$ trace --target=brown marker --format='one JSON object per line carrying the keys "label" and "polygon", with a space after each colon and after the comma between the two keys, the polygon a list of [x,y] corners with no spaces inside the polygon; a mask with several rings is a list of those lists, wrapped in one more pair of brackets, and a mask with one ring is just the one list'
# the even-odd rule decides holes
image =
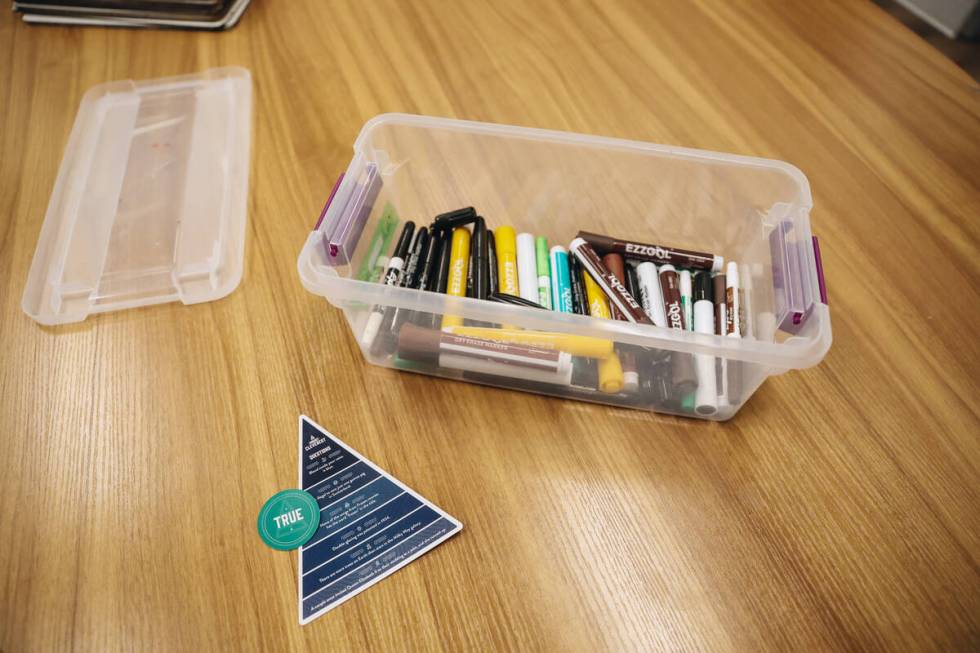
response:
{"label": "brown marker", "polygon": [[583,238],[577,238],[570,244],[569,249],[585,270],[608,297],[613,306],[619,309],[626,321],[637,323],[654,325],[640,304],[629,292],[624,283],[607,269],[591,246]]}
{"label": "brown marker", "polygon": [[[661,267],[659,273],[668,327],[682,331],[686,329],[679,285],[679,276],[673,265],[668,264]],[[671,366],[673,386],[672,397],[678,398],[695,390],[697,386],[696,370],[691,355],[684,352],[671,352]]]}
{"label": "brown marker", "polygon": [[658,265],[669,264],[679,267],[710,270],[717,273],[723,269],[724,259],[714,254],[622,240],[598,234],[580,231],[576,237],[587,241],[595,250],[606,253],[617,253],[624,257],[654,262]]}
{"label": "brown marker", "polygon": [[[639,391],[639,377],[637,359],[635,353],[629,347],[617,345],[621,359],[624,377],[624,391],[630,393]],[[606,268],[622,283],[626,284],[626,273],[623,258],[619,254],[611,253],[603,256],[602,261]],[[615,306],[611,306],[613,319],[627,321],[622,313]]]}
{"label": "brown marker", "polygon": [[672,264],[660,267],[659,275],[668,327],[673,329],[686,330],[679,285],[679,276]]}

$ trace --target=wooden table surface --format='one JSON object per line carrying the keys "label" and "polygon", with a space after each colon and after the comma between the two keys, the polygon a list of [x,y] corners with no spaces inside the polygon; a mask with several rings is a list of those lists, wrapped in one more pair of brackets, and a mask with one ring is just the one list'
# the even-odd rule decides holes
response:
{"label": "wooden table surface", "polygon": [[[969,77],[870,2],[349,2],[255,0],[238,27],[227,33],[29,27],[0,10],[0,621],[0,651],[99,650],[652,650],[977,649],[980,645],[980,425],[978,397],[980,298],[980,93]],[[813,186],[812,230],[822,238],[835,341],[822,365],[769,379],[733,421],[713,424],[494,390],[372,368],[363,361],[339,311],[299,286],[295,261],[335,177],[350,162],[352,141],[366,119],[390,110],[582,132],[782,159],[801,167]],[[171,304],[96,316],[74,326],[42,328],[20,310],[20,298],[63,149],[83,90],[107,80],[175,75],[223,65],[243,65],[255,75],[254,127],[245,279],[239,289],[222,301],[193,306]],[[296,618],[296,554],[268,550],[255,533],[256,514],[266,497],[296,483],[296,416],[308,414],[466,524],[463,533],[319,620],[300,628]]]}

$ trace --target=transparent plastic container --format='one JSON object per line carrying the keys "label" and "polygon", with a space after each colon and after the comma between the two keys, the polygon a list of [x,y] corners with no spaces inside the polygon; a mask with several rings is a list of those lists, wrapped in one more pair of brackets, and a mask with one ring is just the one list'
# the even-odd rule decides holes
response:
{"label": "transparent plastic container", "polygon": [[[357,342],[376,305],[409,310],[413,320],[435,326],[446,313],[471,323],[502,324],[523,329],[594,337],[615,343],[615,350],[635,352],[649,376],[638,393],[605,392],[580,385],[552,384],[407,362],[390,352],[375,356],[362,344],[362,352],[371,363],[453,379],[607,404],[717,420],[731,418],[768,376],[817,364],[831,346],[831,328],[817,244],[810,231],[809,214],[812,204],[808,181],[797,168],[782,162],[585,135],[399,114],[381,114],[365,124],[354,145],[354,158],[336,187],[300,255],[297,266],[304,287],[342,309]],[[424,228],[437,214],[473,205],[493,230],[503,225],[548,238],[549,245],[568,246],[580,229],[631,240],[715,253],[738,263],[744,297],[743,337],[712,335],[503,304],[381,284],[357,279],[371,242],[386,205],[395,209],[402,223],[409,219]],[[711,415],[697,415],[665,386],[663,361],[688,354],[711,357],[726,395]],[[356,222],[359,214],[363,220],[352,237],[331,246],[331,234]]]}
{"label": "transparent plastic container", "polygon": [[249,167],[252,86],[250,72],[243,68],[217,68],[193,75],[148,80],[111,82],[88,89],[81,102],[52,193],[23,296],[22,309],[41,324],[51,325],[82,321],[91,314],[178,300],[186,304],[212,301],[233,292],[242,278]]}

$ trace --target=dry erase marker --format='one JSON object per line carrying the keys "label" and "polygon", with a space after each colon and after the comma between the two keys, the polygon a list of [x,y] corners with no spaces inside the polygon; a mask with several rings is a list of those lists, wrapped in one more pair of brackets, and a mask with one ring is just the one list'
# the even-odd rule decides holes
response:
{"label": "dry erase marker", "polygon": [[571,313],[573,308],[571,278],[569,266],[569,260],[566,250],[560,246],[554,246],[550,250],[551,292],[553,300],[553,309],[560,312]]}
{"label": "dry erase marker", "polygon": [[[624,383],[623,392],[634,393],[639,390],[639,376],[635,352],[627,346],[617,345],[618,350],[624,375]],[[622,256],[615,253],[605,254],[601,261],[624,287],[626,283],[624,262]],[[621,311],[613,311],[613,318],[622,321],[628,321]]]}
{"label": "dry erase marker", "polygon": [[720,271],[724,264],[724,259],[714,254],[618,239],[598,234],[580,231],[576,237],[586,239],[595,249],[604,253],[613,252],[628,258],[634,258],[651,261],[659,265],[666,264],[682,267]]}
{"label": "dry erase marker", "polygon": [[659,274],[655,264],[648,262],[641,262],[636,267],[641,301],[645,311],[655,325],[666,328],[668,324],[664,304]]}
{"label": "dry erase marker", "polygon": [[659,276],[668,328],[686,330],[679,283],[679,276],[673,265],[668,264],[661,267],[659,271]]}
{"label": "dry erase marker", "polygon": [[581,267],[578,262],[574,257],[567,257],[570,274],[570,284],[572,292],[572,304],[573,308],[572,312],[581,315],[590,315],[589,304],[585,292]]}
{"label": "dry erase marker", "polygon": [[579,261],[586,272],[609,298],[612,303],[622,312],[627,321],[644,324],[653,324],[644,311],[641,305],[630,294],[623,283],[607,270],[592,247],[583,238],[576,238],[571,243],[570,250]]}
{"label": "dry erase marker", "polygon": [[498,282],[497,260],[495,239],[493,231],[487,230],[488,267],[488,293],[495,293],[499,291]]}
{"label": "dry erase marker", "polygon": [[[684,324],[687,331],[694,331],[693,317],[692,282],[692,273],[688,270],[682,270],[678,272],[682,312],[684,315]],[[696,399],[694,391],[684,395],[681,399],[681,407],[684,412],[693,412],[695,408]],[[695,365],[695,372],[698,370]]]}
{"label": "dry erase marker", "polygon": [[518,284],[520,296],[529,301],[538,302],[537,283],[537,268],[534,236],[529,233],[519,233],[516,240],[517,249]]}
{"label": "dry erase marker", "polygon": [[572,370],[571,357],[569,353],[552,349],[543,349],[453,334],[406,324],[399,334],[398,355],[404,359],[441,367],[568,386],[571,381]]}
{"label": "dry erase marker", "polygon": [[688,270],[681,270],[679,273],[679,286],[682,310],[684,315],[684,323],[687,330],[693,330],[693,303],[692,296],[693,292],[692,283],[692,273]]}
{"label": "dry erase marker", "polygon": [[486,299],[489,293],[488,262],[488,244],[486,224],[484,219],[478,216],[475,221],[471,243],[471,253],[470,268],[472,272],[472,296],[478,299]]}
{"label": "dry erase marker", "polygon": [[728,307],[726,327],[726,336],[737,337],[741,337],[741,327],[740,320],[741,316],[739,278],[739,273],[737,263],[731,262],[727,265],[726,276],[726,303]]}
{"label": "dry erase marker", "polygon": [[[680,298],[679,277],[673,265],[667,265],[661,266],[659,273],[668,327],[677,330],[686,330]],[[693,361],[689,353],[682,352],[672,352],[670,357],[671,361],[672,389],[671,397],[678,402],[682,402],[684,396],[696,388],[697,381]]]}
{"label": "dry erase marker", "polygon": [[[607,393],[618,393],[624,388],[624,374],[619,357],[614,353],[612,355],[599,360],[598,367],[598,384],[601,391]],[[608,301],[605,294],[588,273],[582,272],[582,278],[590,313],[593,317],[604,319],[611,319]]]}
{"label": "dry erase marker", "polygon": [[[695,361],[698,386],[695,392],[695,405],[694,409],[697,414],[706,416],[714,414],[717,410],[718,402],[715,365],[715,357],[704,354],[695,354]],[[693,318],[694,330],[699,333],[710,335],[714,333],[714,305],[712,301],[712,280],[709,272],[703,271],[695,275],[694,279],[693,300]]]}
{"label": "dry erase marker", "polygon": [[[470,231],[465,227],[456,227],[452,233],[450,250],[449,276],[446,291],[447,295],[461,297],[465,296],[466,288],[466,281],[469,259]],[[444,314],[442,321],[442,327],[463,325],[463,321],[461,317],[448,314]]]}
{"label": "dry erase marker", "polygon": [[503,293],[492,293],[487,297],[490,301],[534,308],[541,310],[546,310],[546,308],[535,302],[527,300],[522,297]]}
{"label": "dry erase marker", "polygon": [[453,334],[523,345],[537,348],[558,350],[567,352],[572,355],[593,358],[604,358],[613,354],[613,345],[611,341],[593,337],[517,329],[507,329],[472,327],[450,327],[447,331]]}
{"label": "dry erase marker", "polygon": [[513,228],[508,226],[498,227],[494,232],[498,267],[498,278],[499,290],[504,293],[519,296],[517,252],[516,234]]}
{"label": "dry erase marker", "polygon": [[466,207],[437,215],[432,223],[432,227],[439,230],[447,231],[451,231],[457,227],[472,223],[477,218],[477,213],[473,207]]}
{"label": "dry erase marker", "polygon": [[[416,232],[399,285],[406,288],[414,289],[418,288],[418,284],[428,251],[430,237],[427,229],[421,228]],[[388,307],[381,323],[378,336],[374,339],[370,351],[372,355],[378,355],[390,352],[394,345],[393,337],[398,331],[412,312],[411,310],[399,307],[392,308]]]}
{"label": "dry erase marker", "polygon": [[538,301],[541,305],[550,310],[553,304],[551,296],[551,278],[549,254],[547,239],[543,237],[537,237],[535,240],[536,251],[535,255],[537,272],[538,292]]}
{"label": "dry erase marker", "polygon": [[[725,336],[727,331],[726,275],[722,273],[713,273],[712,277],[713,287],[713,294],[715,309],[715,334]],[[727,359],[719,357],[716,361],[716,390],[718,394],[718,406],[721,408],[729,406],[728,395],[728,388]]]}
{"label": "dry erase marker", "polygon": [[[395,286],[400,283],[404,262],[409,250],[415,226],[414,222],[406,221],[396,246],[394,254],[388,262],[388,267],[383,278],[384,285]],[[382,323],[387,306],[376,305],[368,318],[366,326],[362,336],[362,345],[368,348],[372,345]]]}

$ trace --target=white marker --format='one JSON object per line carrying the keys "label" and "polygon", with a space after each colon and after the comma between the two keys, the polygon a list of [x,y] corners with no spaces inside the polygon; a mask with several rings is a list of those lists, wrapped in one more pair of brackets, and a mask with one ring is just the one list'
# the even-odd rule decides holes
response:
{"label": "white marker", "polygon": [[[718,396],[716,379],[715,360],[713,356],[702,354],[695,354],[696,372],[698,384],[695,396],[695,412],[700,415],[712,415],[718,410]],[[696,332],[710,335],[715,333],[714,316],[714,305],[711,299],[712,281],[709,272],[701,272],[696,275],[693,293],[693,325]]]}
{"label": "white marker", "polygon": [[644,310],[649,318],[658,326],[666,328],[667,322],[659,276],[656,266],[650,262],[642,262],[636,266],[637,279],[639,286],[640,300]]}
{"label": "white marker", "polygon": [[535,239],[533,235],[528,233],[520,233],[517,237],[517,264],[519,292],[522,298],[538,304],[537,267],[536,260]]}

